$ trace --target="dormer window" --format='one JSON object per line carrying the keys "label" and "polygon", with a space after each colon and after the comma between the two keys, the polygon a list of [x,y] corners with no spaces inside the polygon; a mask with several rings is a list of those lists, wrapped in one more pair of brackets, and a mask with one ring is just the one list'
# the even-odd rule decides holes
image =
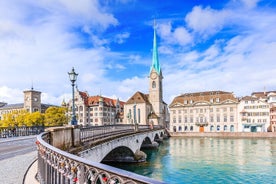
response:
{"label": "dormer window", "polygon": [[187,104],[189,102],[186,100],[184,100],[184,104]]}
{"label": "dormer window", "polygon": [[212,99],[211,97],[210,102],[213,103],[214,101],[213,97]]}
{"label": "dormer window", "polygon": [[218,98],[216,98],[216,102],[219,103],[220,101],[220,99]]}
{"label": "dormer window", "polygon": [[190,104],[194,103],[193,102],[193,100],[190,100]]}

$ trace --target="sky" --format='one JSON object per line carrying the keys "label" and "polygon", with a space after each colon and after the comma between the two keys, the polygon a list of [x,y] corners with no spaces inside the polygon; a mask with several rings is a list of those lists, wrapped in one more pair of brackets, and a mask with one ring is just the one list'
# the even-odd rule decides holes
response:
{"label": "sky", "polygon": [[253,92],[262,91],[276,91],[276,0],[222,0],[218,1],[204,0],[82,0],[14,0],[10,1],[0,0],[0,102],[12,103],[23,103],[23,91],[33,88],[42,92],[42,103],[60,105],[64,99],[68,101],[71,97],[72,87],[68,75],[73,66],[78,74],[77,87],[79,91],[87,91],[90,96],[101,95],[126,101],[137,91],[148,93],[148,78],[152,61],[153,31],[153,23],[155,18],[159,60],[164,78],[163,83],[163,92],[164,100],[167,104],[171,103],[174,97],[184,93],[218,90],[232,92],[238,97],[249,95]]}

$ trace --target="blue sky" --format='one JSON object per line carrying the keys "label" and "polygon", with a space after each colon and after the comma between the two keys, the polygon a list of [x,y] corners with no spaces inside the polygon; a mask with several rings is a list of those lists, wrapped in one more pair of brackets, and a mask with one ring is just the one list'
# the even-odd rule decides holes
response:
{"label": "blue sky", "polygon": [[148,75],[151,64],[153,33],[153,20],[156,19],[156,23],[159,59],[164,77],[163,84],[165,102],[169,104],[175,96],[184,93],[214,90],[221,90],[233,92],[238,96],[250,95],[252,91],[276,90],[276,0],[227,0],[217,1],[195,0],[97,0],[18,0],[8,1],[0,0],[0,100],[9,103],[19,103],[23,101],[23,90],[33,88],[43,93],[42,103],[61,104],[62,100],[71,98],[71,85],[67,74],[74,66],[79,76],[77,81],[78,89],[82,91],[87,91],[91,96],[101,94],[105,96],[126,100],[137,91],[148,93]]}

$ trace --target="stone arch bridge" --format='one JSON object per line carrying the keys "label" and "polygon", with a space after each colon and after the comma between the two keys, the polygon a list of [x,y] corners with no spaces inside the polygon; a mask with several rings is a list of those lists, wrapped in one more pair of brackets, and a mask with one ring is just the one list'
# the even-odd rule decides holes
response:
{"label": "stone arch bridge", "polygon": [[111,140],[98,145],[80,152],[79,152],[78,156],[87,159],[91,161],[99,162],[106,161],[116,161],[137,162],[142,161],[146,158],[146,154],[139,150],[144,147],[154,147],[152,148],[158,147],[159,143],[158,142],[162,141],[165,134],[164,129],[160,130],[145,131],[130,135],[117,138]]}

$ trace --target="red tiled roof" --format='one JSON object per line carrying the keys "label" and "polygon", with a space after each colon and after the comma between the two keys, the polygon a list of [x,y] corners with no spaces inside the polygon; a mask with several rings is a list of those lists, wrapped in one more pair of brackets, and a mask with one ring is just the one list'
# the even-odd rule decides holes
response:
{"label": "red tiled roof", "polygon": [[[102,98],[104,103],[104,106],[114,106],[115,108],[117,101],[117,99],[112,99],[110,98],[97,95],[98,96],[90,96],[88,99],[88,104],[89,106],[98,105],[100,100],[100,98]],[[125,102],[119,101],[119,103],[121,107],[123,106]]]}

